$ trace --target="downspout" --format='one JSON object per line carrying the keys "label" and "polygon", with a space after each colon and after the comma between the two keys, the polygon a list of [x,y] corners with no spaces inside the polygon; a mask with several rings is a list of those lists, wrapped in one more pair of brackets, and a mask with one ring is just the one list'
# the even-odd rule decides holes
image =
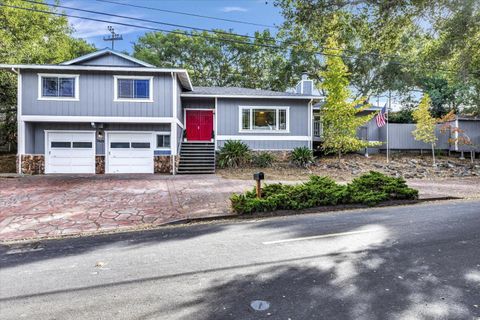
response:
{"label": "downspout", "polygon": [[309,146],[313,151],[313,103],[314,99],[312,98],[309,103],[308,105],[309,113],[309,124],[308,128],[309,138]]}
{"label": "downspout", "polygon": [[17,160],[16,158],[17,164],[17,172],[18,174],[22,174],[22,169],[21,167],[22,163],[21,159],[22,155],[20,151],[19,134],[19,130],[22,129],[23,131],[23,126],[20,125],[21,107],[20,109],[21,99],[21,78],[19,68],[17,72],[13,66],[10,70],[17,75]]}

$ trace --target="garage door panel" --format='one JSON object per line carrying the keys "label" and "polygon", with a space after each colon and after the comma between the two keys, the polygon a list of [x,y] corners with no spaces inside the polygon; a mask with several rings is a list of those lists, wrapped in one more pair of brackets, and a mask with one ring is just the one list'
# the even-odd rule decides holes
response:
{"label": "garage door panel", "polygon": [[108,173],[153,173],[153,133],[117,133],[111,132],[108,133],[107,170]]}
{"label": "garage door panel", "polygon": [[116,166],[114,165],[131,166],[148,166],[152,163],[150,159],[142,158],[110,158],[109,161],[109,165]]}
{"label": "garage door panel", "polygon": [[47,142],[47,152],[46,156],[47,162],[46,169],[46,173],[95,173],[95,132],[66,132],[48,132],[46,136]]}

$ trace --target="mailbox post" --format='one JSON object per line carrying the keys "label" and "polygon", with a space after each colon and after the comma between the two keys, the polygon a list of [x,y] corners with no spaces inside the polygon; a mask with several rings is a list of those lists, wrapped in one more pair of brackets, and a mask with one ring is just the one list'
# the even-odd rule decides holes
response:
{"label": "mailbox post", "polygon": [[253,177],[257,184],[256,185],[256,194],[257,198],[261,198],[261,181],[264,180],[264,173],[262,172],[257,172],[259,173],[254,173]]}

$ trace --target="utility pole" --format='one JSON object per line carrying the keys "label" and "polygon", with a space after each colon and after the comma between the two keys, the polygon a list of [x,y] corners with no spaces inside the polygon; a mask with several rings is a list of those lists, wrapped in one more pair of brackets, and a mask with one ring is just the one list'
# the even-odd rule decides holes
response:
{"label": "utility pole", "polygon": [[107,36],[102,39],[105,41],[111,41],[111,49],[114,50],[114,42],[116,41],[123,40],[123,39],[122,35],[115,33],[115,31],[113,27],[111,26],[106,27],[111,34],[110,36]]}

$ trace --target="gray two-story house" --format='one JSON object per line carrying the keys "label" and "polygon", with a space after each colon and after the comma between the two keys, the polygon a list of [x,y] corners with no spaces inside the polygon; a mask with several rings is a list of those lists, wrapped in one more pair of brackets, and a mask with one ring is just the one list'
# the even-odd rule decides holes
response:
{"label": "gray two-story house", "polygon": [[126,55],[108,49],[104,49],[57,65],[0,65],[0,69],[8,69],[18,75],[18,173],[175,173],[214,172],[215,152],[228,140],[242,140],[254,150],[289,151],[298,146],[312,147],[313,135],[313,105],[321,98],[313,94],[313,83],[304,76],[293,93],[237,88],[215,87],[193,87],[186,70],[181,69],[159,68]]}

